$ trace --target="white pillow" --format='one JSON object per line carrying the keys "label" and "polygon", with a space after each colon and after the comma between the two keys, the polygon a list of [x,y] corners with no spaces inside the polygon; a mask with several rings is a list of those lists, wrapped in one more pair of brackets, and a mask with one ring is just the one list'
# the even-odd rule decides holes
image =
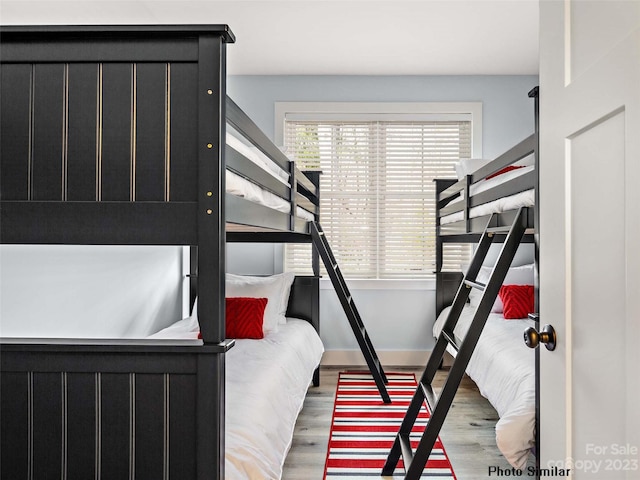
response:
{"label": "white pillow", "polygon": [[461,180],[468,175],[473,173],[493,160],[487,159],[461,158],[455,165],[456,175],[457,173],[458,180]]}
{"label": "white pillow", "polygon": [[268,302],[264,313],[263,330],[265,335],[270,332],[276,332],[278,329],[278,324],[286,324],[286,313],[291,287],[296,274],[286,272],[286,273],[274,275],[266,277],[246,276],[237,275],[226,273],[226,297],[240,297],[267,298]]}
{"label": "white pillow", "polygon": [[[512,267],[508,271],[504,281],[503,285],[534,285],[534,264]],[[488,267],[482,266],[477,277],[477,282],[485,284],[488,282],[493,267]],[[482,292],[473,288],[469,295],[469,301],[472,306],[477,307],[482,296]],[[503,313],[503,305],[499,295],[495,301],[490,313]]]}

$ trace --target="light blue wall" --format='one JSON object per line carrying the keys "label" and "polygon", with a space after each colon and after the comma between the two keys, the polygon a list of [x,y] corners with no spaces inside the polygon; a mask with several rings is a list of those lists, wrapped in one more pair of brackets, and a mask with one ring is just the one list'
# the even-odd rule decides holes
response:
{"label": "light blue wall", "polygon": [[[235,76],[228,79],[228,93],[271,139],[274,135],[274,103],[278,101],[377,102],[483,102],[483,158],[495,157],[532,133],[534,127],[533,102],[526,94],[539,82],[537,76],[439,76],[435,77],[415,76],[408,77],[396,76]],[[350,288],[377,350],[401,351],[430,350],[433,344],[431,330],[435,317],[435,294],[434,290],[361,290]],[[281,246],[252,244],[248,245],[229,244],[228,249],[228,269],[233,272],[266,274],[281,270]],[[357,346],[339,305],[337,297],[332,290],[321,290],[321,334],[326,350],[356,350]]]}

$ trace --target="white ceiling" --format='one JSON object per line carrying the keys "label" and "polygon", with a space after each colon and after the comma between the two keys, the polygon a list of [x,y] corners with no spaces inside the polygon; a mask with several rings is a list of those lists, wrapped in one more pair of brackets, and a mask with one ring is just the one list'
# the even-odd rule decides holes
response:
{"label": "white ceiling", "polygon": [[38,0],[3,0],[0,4],[0,21],[4,24],[84,24],[227,23],[237,37],[236,43],[228,47],[228,74],[244,75],[500,75],[538,74],[538,0],[395,0],[377,1],[355,0],[237,0],[233,1],[151,0]]}

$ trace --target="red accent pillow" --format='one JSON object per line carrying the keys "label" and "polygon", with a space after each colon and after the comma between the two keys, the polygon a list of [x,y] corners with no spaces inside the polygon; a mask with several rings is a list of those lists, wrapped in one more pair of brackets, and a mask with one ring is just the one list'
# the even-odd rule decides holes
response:
{"label": "red accent pillow", "polygon": [[527,318],[528,313],[533,313],[534,309],[534,289],[533,285],[503,285],[499,291],[499,296],[503,303],[503,315],[505,319],[516,319]]}
{"label": "red accent pillow", "polygon": [[486,177],[486,180],[488,180],[495,177],[511,171],[517,169],[525,167],[523,166],[519,166],[509,165],[498,171]]}
{"label": "red accent pillow", "polygon": [[226,299],[226,337],[237,339],[264,339],[263,324],[264,313],[268,300],[267,298],[233,297],[226,298]]}

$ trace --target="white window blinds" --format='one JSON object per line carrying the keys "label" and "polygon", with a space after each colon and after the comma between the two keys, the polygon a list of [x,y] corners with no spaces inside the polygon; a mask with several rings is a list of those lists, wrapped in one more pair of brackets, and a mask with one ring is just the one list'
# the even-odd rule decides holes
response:
{"label": "white window blinds", "polygon": [[[454,164],[458,159],[471,157],[471,121],[329,121],[285,120],[284,139],[287,150],[295,155],[300,169],[322,169],[320,221],[345,277],[374,279],[431,278],[435,267],[435,178],[455,178]],[[286,244],[285,270],[306,273],[310,271],[310,245]],[[468,261],[470,248],[466,246],[447,247],[445,258],[445,269],[460,270]]]}

